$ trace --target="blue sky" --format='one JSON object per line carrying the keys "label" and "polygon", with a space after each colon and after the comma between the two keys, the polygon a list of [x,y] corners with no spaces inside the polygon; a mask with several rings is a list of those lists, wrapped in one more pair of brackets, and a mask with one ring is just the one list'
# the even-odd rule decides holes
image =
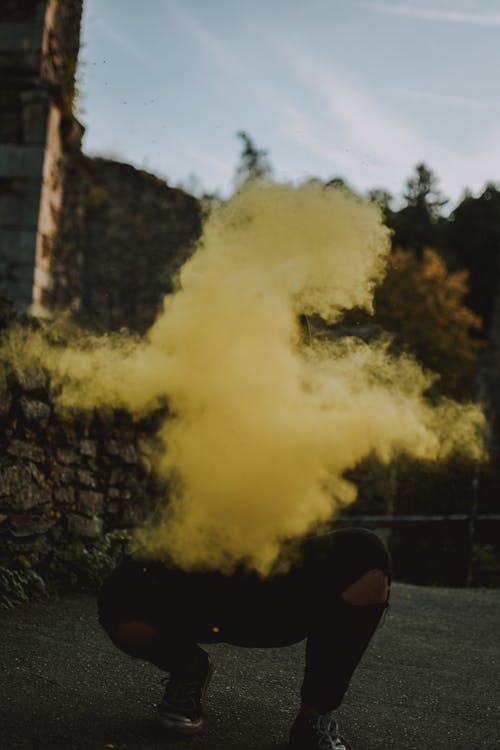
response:
{"label": "blue sky", "polygon": [[359,192],[382,186],[398,197],[415,165],[422,160],[437,173],[442,191],[456,204],[466,186],[476,194],[487,181],[500,182],[500,0],[178,0],[85,0],[79,73],[79,116],[87,129],[83,146],[86,153],[110,155],[163,176],[171,184],[181,184],[205,190],[230,194],[240,147],[236,132],[245,129],[260,148],[267,148],[276,179],[297,182],[311,176],[342,176]]}

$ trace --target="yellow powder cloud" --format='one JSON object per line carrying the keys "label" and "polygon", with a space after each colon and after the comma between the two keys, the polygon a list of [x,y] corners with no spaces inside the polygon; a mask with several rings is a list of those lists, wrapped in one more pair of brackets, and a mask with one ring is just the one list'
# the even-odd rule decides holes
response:
{"label": "yellow powder cloud", "polygon": [[32,356],[42,361],[61,390],[60,400],[65,406],[90,408],[107,403],[141,415],[167,399],[170,412],[159,433],[164,448],[156,467],[162,476],[176,479],[166,505],[136,535],[136,546],[154,558],[174,560],[180,567],[218,569],[228,572],[241,562],[266,575],[278,556],[284,540],[305,535],[356,497],[356,488],[343,477],[364,457],[375,452],[386,463],[401,453],[438,461],[457,449],[476,459],[482,454],[481,431],[485,422],[479,407],[449,402],[432,405],[423,397],[430,379],[411,358],[391,356],[384,341],[369,345],[351,338],[324,343],[303,337],[298,316],[315,313],[334,323],[344,310],[356,306],[371,308],[374,286],[383,278],[390,237],[377,208],[343,191],[309,184],[296,188],[286,185],[251,183],[209,216],[196,252],[181,270],[178,291],[165,298],[163,311],[142,342],[108,336],[58,348],[48,346],[43,336],[26,335],[11,341],[11,353],[20,363]]}

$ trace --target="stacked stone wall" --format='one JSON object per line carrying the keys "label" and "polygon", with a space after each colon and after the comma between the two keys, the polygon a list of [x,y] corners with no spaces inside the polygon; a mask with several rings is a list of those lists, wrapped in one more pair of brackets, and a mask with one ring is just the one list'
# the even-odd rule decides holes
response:
{"label": "stacked stone wall", "polygon": [[[0,598],[9,599],[9,582],[15,574],[35,574],[43,580],[50,579],[52,570],[65,568],[68,574],[90,575],[81,561],[106,548],[110,560],[122,551],[122,543],[128,532],[144,519],[166,492],[141,456],[144,439],[153,437],[159,416],[135,424],[128,413],[102,409],[65,416],[57,409],[48,377],[41,369],[15,370],[4,361],[0,379]],[[35,325],[29,319],[24,325]]]}

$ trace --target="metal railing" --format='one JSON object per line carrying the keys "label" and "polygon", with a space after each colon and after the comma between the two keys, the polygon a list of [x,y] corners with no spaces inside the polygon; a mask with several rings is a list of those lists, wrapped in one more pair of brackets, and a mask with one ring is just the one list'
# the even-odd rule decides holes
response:
{"label": "metal railing", "polygon": [[395,515],[340,515],[335,519],[336,523],[366,523],[377,526],[396,526],[402,524],[418,523],[451,522],[490,521],[500,521],[500,514],[470,514],[451,514],[429,515],[415,515],[411,514]]}
{"label": "metal railing", "polygon": [[466,570],[464,582],[465,587],[471,587],[473,583],[473,567],[474,547],[477,523],[483,521],[500,522],[500,514],[480,513],[476,515],[474,505],[470,513],[458,514],[420,515],[410,514],[396,515],[392,514],[386,515],[372,515],[368,514],[358,515],[341,515],[335,518],[335,523],[354,526],[361,524],[367,524],[374,527],[385,528],[403,526],[432,524],[437,523],[466,523],[468,528],[468,540],[465,552],[466,556]]}

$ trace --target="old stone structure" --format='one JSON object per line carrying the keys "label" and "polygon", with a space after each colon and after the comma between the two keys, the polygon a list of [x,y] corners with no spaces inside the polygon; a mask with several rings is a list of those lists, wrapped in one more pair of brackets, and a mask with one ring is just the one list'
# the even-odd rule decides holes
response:
{"label": "old stone structure", "polygon": [[141,332],[152,322],[164,294],[172,288],[172,276],[201,232],[200,206],[195,199],[179,190],[169,188],[164,181],[128,165],[102,159],[90,159],[80,152],[82,128],[73,115],[82,0],[3,0],[0,19],[0,295],[12,301],[20,311],[30,309],[36,316],[46,316],[60,310],[75,312],[81,322],[99,329],[129,328]]}
{"label": "old stone structure", "polygon": [[72,310],[80,323],[98,330],[115,330],[123,327],[141,333],[153,322],[165,293],[171,291],[175,273],[190,252],[201,231],[201,209],[198,200],[178,189],[171,188],[160,178],[126,164],[74,154],[68,157],[65,172],[66,187],[59,230],[55,239],[52,257],[52,289],[45,299],[51,310]]}
{"label": "old stone structure", "polygon": [[[0,23],[0,330],[20,320],[12,308],[42,316],[69,309],[84,325],[107,330],[125,327],[141,333],[152,323],[165,292],[171,291],[174,273],[190,251],[202,228],[199,202],[179,190],[169,188],[164,181],[128,165],[83,156],[80,146],[82,129],[72,114],[82,0],[3,0]],[[58,413],[47,377],[42,371],[16,371],[8,361],[0,361],[0,604],[20,601],[51,578],[87,577],[97,565],[93,583],[119,553],[128,531],[144,518],[166,491],[144,462],[140,447],[155,434],[155,417],[136,424],[127,413],[104,410],[71,415]],[[24,318],[23,325],[36,326],[36,318]],[[79,585],[77,580],[66,580],[67,585]]]}
{"label": "old stone structure", "polygon": [[51,287],[51,254],[62,205],[64,156],[67,151],[79,147],[81,129],[72,114],[76,65],[78,51],[82,0],[47,0],[43,2],[34,0],[3,0],[0,23],[0,292],[23,310],[32,305],[37,314],[45,314],[44,296]]}
{"label": "old stone structure", "polygon": [[[144,459],[143,448],[144,439],[153,437],[160,413],[137,424],[127,413],[105,409],[69,414],[58,412],[47,375],[40,369],[16,369],[7,362],[2,362],[0,370],[0,604],[24,598],[23,588],[32,580],[44,581],[57,566],[64,577],[78,573],[89,576],[89,561],[106,546],[108,561],[112,562],[114,550],[109,548],[110,534],[120,553],[121,531],[129,530],[146,517],[166,492]],[[0,328],[15,323],[16,319],[4,305],[0,312]]]}

